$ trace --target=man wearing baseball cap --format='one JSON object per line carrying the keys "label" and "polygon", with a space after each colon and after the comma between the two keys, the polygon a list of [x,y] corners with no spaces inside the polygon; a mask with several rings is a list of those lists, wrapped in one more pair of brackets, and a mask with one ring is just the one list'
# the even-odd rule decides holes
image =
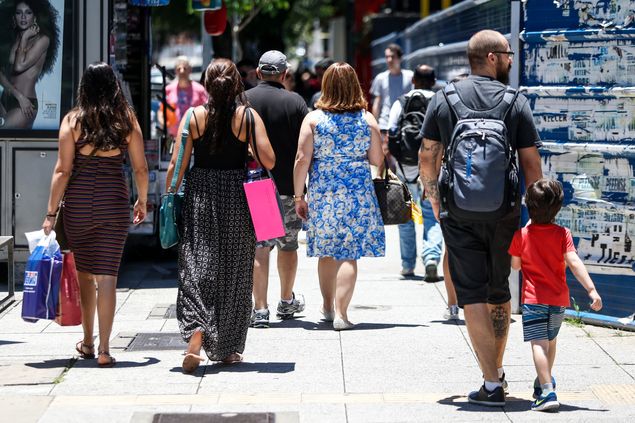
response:
{"label": "man wearing baseball cap", "polygon": [[274,246],[278,247],[277,263],[281,286],[281,297],[277,307],[277,317],[281,319],[293,318],[295,313],[304,311],[304,299],[300,294],[297,299],[293,291],[297,268],[298,234],[302,226],[302,222],[295,212],[293,181],[293,170],[301,124],[308,111],[305,101],[297,93],[286,91],[283,82],[288,70],[287,58],[281,51],[271,50],[264,53],[260,58],[257,70],[257,77],[261,80],[257,86],[246,91],[247,100],[262,118],[276,156],[276,164],[272,172],[283,206],[286,235],[277,239],[258,243],[255,257],[253,294],[255,303],[251,321],[252,327],[269,327],[269,314],[267,298],[270,253]]}

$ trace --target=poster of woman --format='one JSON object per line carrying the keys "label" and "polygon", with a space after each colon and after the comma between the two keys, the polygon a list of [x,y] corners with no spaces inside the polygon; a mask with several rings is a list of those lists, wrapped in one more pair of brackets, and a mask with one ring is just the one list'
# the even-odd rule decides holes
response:
{"label": "poster of woman", "polygon": [[61,43],[64,27],[64,0],[0,0],[0,28],[4,29],[0,35],[0,89],[2,93],[0,97],[0,130],[58,130],[60,121],[62,86],[62,52]]}

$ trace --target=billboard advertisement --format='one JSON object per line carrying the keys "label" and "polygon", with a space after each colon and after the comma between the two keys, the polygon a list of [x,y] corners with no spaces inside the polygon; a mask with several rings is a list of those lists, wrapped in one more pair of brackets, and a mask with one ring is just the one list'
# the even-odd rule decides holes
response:
{"label": "billboard advertisement", "polygon": [[72,0],[0,0],[0,27],[5,28],[0,35],[0,137],[37,137],[56,136],[61,118],[70,106],[72,99],[72,60],[67,60],[63,57],[71,50]]}

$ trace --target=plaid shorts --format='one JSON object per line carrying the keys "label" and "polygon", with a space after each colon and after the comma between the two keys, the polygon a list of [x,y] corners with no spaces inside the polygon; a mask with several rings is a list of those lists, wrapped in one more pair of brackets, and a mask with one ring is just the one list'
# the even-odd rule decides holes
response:
{"label": "plaid shorts", "polygon": [[559,306],[554,306],[539,304],[522,304],[522,315],[524,339],[525,342],[533,340],[552,340],[556,338],[559,332],[562,323],[564,319],[565,307]]}
{"label": "plaid shorts", "polygon": [[272,248],[276,245],[280,250],[287,251],[294,251],[298,249],[298,234],[302,227],[302,221],[295,211],[295,203],[292,196],[280,195],[283,211],[283,221],[286,233],[284,237],[258,242],[256,245],[257,248]]}

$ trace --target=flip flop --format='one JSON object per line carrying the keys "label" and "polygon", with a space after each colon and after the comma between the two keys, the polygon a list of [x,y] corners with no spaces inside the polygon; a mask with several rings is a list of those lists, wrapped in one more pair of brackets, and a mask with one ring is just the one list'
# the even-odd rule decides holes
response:
{"label": "flip flop", "polygon": [[183,361],[182,366],[184,373],[193,373],[198,367],[202,361],[205,361],[205,358],[195,354],[191,353],[187,353]]}
{"label": "flip flop", "polygon": [[76,345],[76,350],[79,354],[81,358],[86,359],[95,359],[95,355],[94,352],[90,353],[86,353],[83,349],[85,348],[90,349],[94,349],[94,345],[88,345],[83,342],[84,341],[79,341]]}
{"label": "flip flop", "polygon": [[98,366],[101,368],[108,368],[113,367],[116,363],[116,359],[109,354],[109,352],[103,351],[98,353],[99,356],[105,355],[105,356],[109,357],[109,361],[105,363],[99,363],[98,361]]}
{"label": "flip flop", "polygon": [[222,360],[222,363],[227,364],[234,364],[239,363],[243,361],[243,357],[242,354],[236,352],[229,355],[229,356]]}

